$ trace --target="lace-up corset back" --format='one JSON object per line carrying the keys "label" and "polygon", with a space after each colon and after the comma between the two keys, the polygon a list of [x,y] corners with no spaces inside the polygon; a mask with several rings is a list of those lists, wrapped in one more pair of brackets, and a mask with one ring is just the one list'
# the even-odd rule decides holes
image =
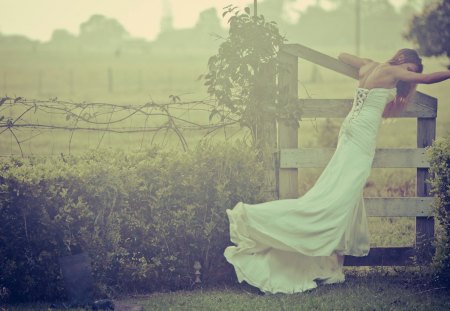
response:
{"label": "lace-up corset back", "polygon": [[385,105],[395,97],[396,89],[380,88],[369,89],[363,88],[357,88],[355,94],[352,107],[341,126],[339,134],[339,141],[345,137],[361,147],[365,153],[371,156],[374,154],[377,134],[381,123],[382,114],[384,110]]}
{"label": "lace-up corset back", "polygon": [[361,88],[357,88],[357,90],[355,94],[355,99],[354,97],[353,105],[351,111],[351,118],[355,118],[360,111],[365,100],[370,90],[368,89]]}

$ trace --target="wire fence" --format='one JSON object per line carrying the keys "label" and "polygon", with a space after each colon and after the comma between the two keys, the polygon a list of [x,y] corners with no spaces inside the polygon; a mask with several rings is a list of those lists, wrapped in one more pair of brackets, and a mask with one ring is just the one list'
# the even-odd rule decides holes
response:
{"label": "wire fence", "polygon": [[[66,132],[69,154],[72,150],[75,132],[97,133],[95,144],[98,149],[104,141],[106,134],[118,134],[125,135],[142,134],[139,148],[143,147],[145,134],[147,143],[153,144],[157,138],[164,144],[169,139],[175,138],[184,151],[189,149],[189,140],[187,136],[195,132],[203,138],[214,135],[222,129],[223,138],[228,139],[241,132],[238,117],[229,111],[218,111],[215,99],[210,99],[182,102],[179,96],[171,95],[167,103],[157,103],[153,100],[139,105],[133,104],[114,104],[103,102],[76,102],[60,100],[56,97],[45,100],[28,99],[21,97],[12,98],[7,96],[0,99],[0,145],[2,150],[0,156],[9,156],[16,153],[13,147],[17,149],[21,156],[29,155],[23,149],[23,145],[47,133],[53,142],[52,149],[54,148],[55,138],[55,133]],[[89,134],[84,138],[88,140],[88,145],[93,145]],[[42,155],[53,155],[53,151]],[[5,152],[8,146],[10,150],[9,154]],[[214,117],[210,114],[214,110]],[[227,132],[230,128],[234,129]],[[9,135],[9,139],[5,136]]]}

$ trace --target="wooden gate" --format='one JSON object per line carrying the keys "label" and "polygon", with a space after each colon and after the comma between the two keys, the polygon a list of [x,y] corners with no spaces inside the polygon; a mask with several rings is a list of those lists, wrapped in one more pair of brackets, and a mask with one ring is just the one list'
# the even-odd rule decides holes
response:
{"label": "wooden gate", "polygon": [[[416,197],[385,198],[381,197],[364,199],[368,217],[380,216],[385,217],[416,217],[416,241],[415,246],[407,247],[394,247],[372,248],[367,256],[363,257],[345,256],[344,266],[382,266],[424,264],[430,263],[435,250],[432,244],[434,240],[434,220],[432,212],[429,184],[427,183],[429,163],[425,153],[425,147],[430,146],[435,138],[437,107],[437,99],[417,91],[416,97],[404,112],[397,117],[404,118],[417,118],[417,148],[406,149],[377,149],[372,167],[377,168],[417,168],[416,179],[417,183]],[[283,104],[293,103],[300,105],[302,112],[301,116],[307,118],[344,118],[351,109],[352,99],[298,99],[298,61],[299,57],[356,79],[359,75],[355,69],[333,58],[298,44],[287,44],[280,53],[279,59],[283,68],[278,77],[278,86]],[[330,148],[298,148],[298,127],[281,120],[277,125],[277,179],[278,195],[280,199],[298,198],[298,168],[325,167],[336,149]]]}

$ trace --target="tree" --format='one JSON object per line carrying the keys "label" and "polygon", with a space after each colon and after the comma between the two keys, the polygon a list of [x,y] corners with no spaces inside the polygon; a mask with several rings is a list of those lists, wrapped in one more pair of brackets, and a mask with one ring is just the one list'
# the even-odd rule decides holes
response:
{"label": "tree", "polygon": [[64,29],[57,29],[53,31],[52,36],[50,41],[56,44],[65,44],[74,42],[77,38],[72,34],[66,30]]}
{"label": "tree", "polygon": [[215,8],[211,8],[209,9],[201,12],[199,16],[199,18],[195,26],[196,30],[199,30],[203,32],[214,33],[223,33],[222,28],[220,24],[220,20],[218,16],[217,17],[217,12]]}
{"label": "tree", "polygon": [[[404,35],[405,38],[415,43],[418,47],[420,53],[425,56],[436,56],[445,55],[450,58],[450,0],[440,0],[427,4],[421,13],[414,15],[410,23],[409,28]],[[450,65],[448,67],[450,70]]]}
{"label": "tree", "polygon": [[113,44],[118,43],[129,37],[129,35],[125,28],[116,20],[111,18],[108,18],[102,15],[92,15],[89,20],[85,22],[80,25],[80,39],[84,42],[90,44],[98,45]]}

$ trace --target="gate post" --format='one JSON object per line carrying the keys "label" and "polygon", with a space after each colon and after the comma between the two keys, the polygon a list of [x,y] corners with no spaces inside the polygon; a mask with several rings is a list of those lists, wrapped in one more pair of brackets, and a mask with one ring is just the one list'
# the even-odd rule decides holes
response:
{"label": "gate post", "polygon": [[[280,67],[278,78],[279,107],[294,105],[298,100],[298,57],[280,51],[279,57]],[[298,197],[298,168],[279,168],[278,177],[278,193],[279,199],[296,198]],[[277,120],[277,148],[279,153],[282,148],[289,148],[298,149],[298,127],[297,123],[289,122],[289,120]]]}
{"label": "gate post", "polygon": [[[416,259],[418,264],[426,264],[431,262],[435,250],[433,245],[434,239],[434,217],[420,217],[416,217]],[[431,145],[435,139],[436,131],[436,118],[419,118],[417,120],[417,148],[424,148]],[[429,168],[417,168],[416,191],[418,197],[427,197],[432,196],[430,193],[430,186],[426,181],[429,177]]]}

